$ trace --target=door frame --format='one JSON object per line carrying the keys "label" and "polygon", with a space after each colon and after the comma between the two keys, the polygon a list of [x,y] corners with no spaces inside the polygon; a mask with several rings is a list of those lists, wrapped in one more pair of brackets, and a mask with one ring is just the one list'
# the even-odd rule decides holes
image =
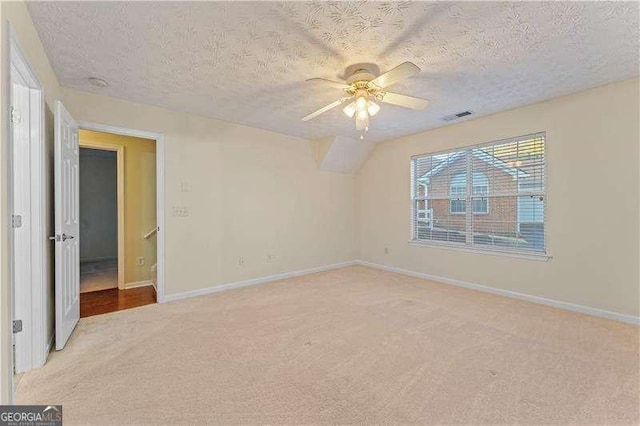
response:
{"label": "door frame", "polygon": [[156,208],[157,240],[157,286],[156,290],[158,303],[165,303],[165,232],[166,228],[165,223],[165,150],[164,135],[160,133],[121,127],[99,123],[77,120],[80,130],[89,130],[120,135],[156,140]]}
{"label": "door frame", "polygon": [[[25,317],[30,317],[26,327],[17,335],[19,340],[15,356],[26,370],[44,365],[52,343],[52,336],[47,336],[47,320],[51,310],[46,298],[49,282],[49,261],[47,254],[49,247],[47,231],[48,221],[47,197],[49,197],[46,179],[48,169],[44,117],[45,105],[44,88],[22,50],[13,28],[9,25],[9,69],[7,75],[7,89],[11,90],[13,71],[17,72],[24,83],[29,87],[30,107],[29,117],[30,119],[29,158],[24,162],[28,164],[28,170],[14,170],[12,166],[14,158],[14,144],[11,123],[11,101],[9,95],[5,101],[8,113],[7,117],[8,163],[8,216],[14,214],[13,203],[17,181],[27,173],[30,178],[27,197],[30,207],[25,211],[29,216],[30,233],[29,256],[16,256],[13,245],[13,236],[10,232],[8,258],[9,274],[8,299],[10,316],[6,326],[13,342],[12,323],[18,313]],[[15,298],[18,293],[14,278],[14,269],[18,264],[31,270],[30,279],[20,291],[23,297]],[[11,352],[9,371],[11,383],[13,379],[15,360]]]}
{"label": "door frame", "polygon": [[107,151],[116,152],[117,184],[117,240],[118,254],[117,258],[118,268],[118,289],[123,290],[125,282],[125,216],[125,206],[124,161],[124,153],[125,147],[120,145],[100,144],[89,142],[83,142],[79,137],[79,147]]}

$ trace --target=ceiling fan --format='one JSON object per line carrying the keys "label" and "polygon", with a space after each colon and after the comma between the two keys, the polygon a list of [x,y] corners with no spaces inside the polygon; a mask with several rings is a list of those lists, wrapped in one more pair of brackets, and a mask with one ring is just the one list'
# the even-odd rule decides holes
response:
{"label": "ceiling fan", "polygon": [[314,78],[307,80],[321,82],[344,91],[346,96],[302,118],[303,121],[308,121],[330,110],[347,102],[351,101],[342,111],[350,118],[355,117],[356,129],[367,131],[369,126],[369,119],[380,111],[380,107],[375,101],[391,104],[418,110],[424,109],[429,104],[429,100],[385,91],[386,88],[400,81],[417,74],[421,71],[419,67],[410,62],[405,62],[381,75],[377,76],[366,68],[358,68],[347,78],[346,82],[334,81],[321,78]]}

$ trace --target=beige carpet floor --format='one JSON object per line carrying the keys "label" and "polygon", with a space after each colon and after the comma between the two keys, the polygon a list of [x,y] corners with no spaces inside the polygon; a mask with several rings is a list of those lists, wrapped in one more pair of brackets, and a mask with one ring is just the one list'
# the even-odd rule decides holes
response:
{"label": "beige carpet floor", "polygon": [[640,421],[639,380],[639,327],[386,272],[356,266],[165,304],[155,305],[82,319],[64,352],[53,353],[44,368],[26,373],[17,387],[18,403],[64,404],[65,424],[190,424],[285,423],[559,424],[636,424]]}

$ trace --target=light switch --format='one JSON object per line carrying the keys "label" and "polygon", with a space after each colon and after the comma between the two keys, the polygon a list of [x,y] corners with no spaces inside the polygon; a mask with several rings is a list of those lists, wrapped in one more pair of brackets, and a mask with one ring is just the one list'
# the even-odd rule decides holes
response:
{"label": "light switch", "polygon": [[173,206],[172,211],[173,216],[176,217],[188,217],[189,215],[189,208],[185,206]]}

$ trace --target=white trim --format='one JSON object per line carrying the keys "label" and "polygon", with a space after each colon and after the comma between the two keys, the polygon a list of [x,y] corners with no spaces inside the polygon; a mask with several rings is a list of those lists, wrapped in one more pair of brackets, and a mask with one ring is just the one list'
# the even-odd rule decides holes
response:
{"label": "white trim", "polygon": [[150,280],[145,280],[141,281],[131,282],[125,283],[123,289],[126,290],[140,287],[149,286],[154,286],[155,289],[155,287],[152,281]]}
{"label": "white trim", "polygon": [[359,260],[354,263],[359,265],[396,273],[409,276],[438,282],[494,294],[510,298],[522,300],[566,310],[609,319],[631,324],[640,325],[640,317],[605,310],[547,298],[538,296],[534,296],[516,292],[458,280],[436,276],[424,273],[416,272],[396,267],[373,263],[366,261]]}
{"label": "white trim", "polygon": [[79,127],[82,129],[142,138],[151,139],[156,140],[156,188],[157,194],[156,198],[157,240],[157,302],[160,303],[164,301],[165,285],[165,236],[166,232],[165,219],[165,147],[164,136],[162,133],[158,133],[120,127],[97,123],[82,121],[78,121]]}
{"label": "white trim", "polygon": [[411,240],[407,243],[412,246],[425,247],[429,247],[438,249],[442,249],[487,255],[508,257],[522,259],[538,261],[547,261],[553,258],[551,255],[542,253],[530,252],[523,252],[494,249],[489,249],[476,246],[470,246],[465,243],[442,242],[423,240]]}
{"label": "white trim", "polygon": [[50,336],[45,346],[45,353],[48,355],[53,348],[54,347],[55,331],[54,329],[54,331]]}
{"label": "white trim", "polygon": [[[90,142],[85,142],[79,141],[80,148],[87,148],[97,150],[116,152],[117,186],[117,238],[118,288],[122,290],[125,286],[125,201],[124,162],[125,158],[124,156],[125,146],[121,145],[101,144]],[[86,260],[81,259],[81,262]]]}
{"label": "white trim", "polygon": [[[13,312],[12,300],[13,296],[13,289],[11,283],[11,270],[12,264],[11,253],[10,232],[3,232],[0,244],[0,250],[6,247],[9,251],[6,257],[0,257],[0,281],[8,280],[8,285],[0,286],[0,329],[0,404],[13,404],[14,375],[11,324]],[[0,84],[0,108],[4,124],[0,130],[0,139],[4,139],[0,145],[0,174],[5,188],[9,188],[11,174],[8,166],[11,164],[8,143],[3,142],[9,137],[11,131],[9,123],[10,105],[9,101],[10,85],[10,72],[11,66],[9,41],[11,33],[7,19],[2,19],[0,23]],[[6,204],[8,200],[8,190],[5,197],[0,194],[0,204],[5,203],[0,211],[0,222],[3,230],[8,230],[8,223],[9,210]]]}
{"label": "white trim", "polygon": [[[49,285],[48,280],[48,243],[46,231],[48,210],[46,206],[47,191],[46,178],[46,155],[44,114],[45,104],[43,87],[21,48],[13,28],[9,25],[8,31],[9,39],[9,68],[14,68],[29,89],[30,105],[29,117],[32,124],[29,130],[29,157],[27,161],[29,165],[30,184],[27,196],[29,200],[28,216],[30,229],[29,256],[21,259],[15,259],[12,246],[10,246],[10,271],[14,268],[14,260],[27,265],[31,274],[24,290],[27,297],[14,302],[15,293],[13,287],[15,283],[12,277],[9,303],[19,303],[19,310],[26,320],[21,339],[21,346],[16,348],[16,357],[20,357],[24,371],[44,365],[48,355],[47,338],[46,334],[48,314],[48,304],[45,298]],[[10,205],[13,194],[16,171],[9,167],[9,188]],[[10,120],[7,120],[9,141],[13,140]],[[7,74],[8,90],[11,91],[11,70]],[[8,327],[10,328],[15,315],[13,308]],[[9,162],[13,163],[13,153],[9,147]],[[10,110],[10,96],[7,96],[8,110]],[[10,363],[12,371],[14,362],[12,356]],[[9,213],[13,213],[11,207]]]}
{"label": "white trim", "polygon": [[303,270],[289,272],[278,274],[232,283],[219,285],[166,296],[163,301],[169,302],[240,288],[262,284],[284,279],[356,265],[363,266],[438,282],[499,295],[505,297],[522,300],[566,310],[633,324],[640,325],[640,317],[580,305],[537,296],[530,295],[449,278],[441,277],[361,260],[354,260]]}
{"label": "white trim", "polygon": [[355,265],[359,261],[348,261],[337,263],[308,269],[282,273],[278,274],[246,280],[233,283],[223,284],[185,292],[165,296],[162,302],[170,302],[209,294],[234,289],[262,284],[270,282],[309,274],[331,270]]}

